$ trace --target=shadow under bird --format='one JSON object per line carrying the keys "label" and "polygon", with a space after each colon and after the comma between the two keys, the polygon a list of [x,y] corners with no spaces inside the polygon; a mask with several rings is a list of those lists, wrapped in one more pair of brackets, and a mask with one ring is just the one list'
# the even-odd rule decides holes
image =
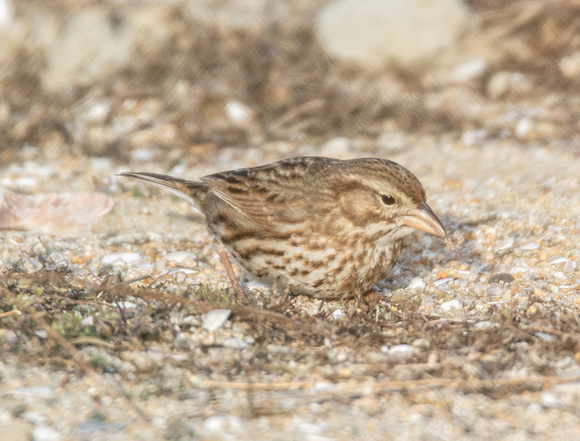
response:
{"label": "shadow under bird", "polygon": [[318,157],[297,157],[261,166],[222,172],[202,177],[199,182],[153,173],[129,172],[120,175],[142,180],[170,191],[188,202],[205,216],[209,230],[227,249],[236,263],[260,281],[280,289],[324,299],[343,299],[354,296],[359,297],[390,273],[401,251],[403,239],[417,229],[440,238],[447,236],[444,227],[426,202],[426,194],[419,180],[405,167],[386,159],[370,158],[346,160]]}

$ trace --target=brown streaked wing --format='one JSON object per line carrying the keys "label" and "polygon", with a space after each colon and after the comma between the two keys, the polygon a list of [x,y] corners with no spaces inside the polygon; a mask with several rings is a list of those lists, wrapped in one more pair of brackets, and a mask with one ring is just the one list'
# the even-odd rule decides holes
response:
{"label": "brown streaked wing", "polygon": [[310,165],[322,158],[304,157],[306,158],[293,158],[264,166],[214,174],[200,178],[215,192],[213,193],[254,222],[264,226],[273,222],[294,223],[305,220],[308,215],[308,190],[303,180]]}

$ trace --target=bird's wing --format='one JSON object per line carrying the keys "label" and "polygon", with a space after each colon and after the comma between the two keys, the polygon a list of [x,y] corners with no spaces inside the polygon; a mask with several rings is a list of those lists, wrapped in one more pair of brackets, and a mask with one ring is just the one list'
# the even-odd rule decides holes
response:
{"label": "bird's wing", "polygon": [[255,223],[265,226],[272,223],[287,223],[291,224],[303,221],[310,215],[306,175],[309,166],[322,158],[293,158],[264,166],[220,173],[202,177],[201,181],[209,186],[217,196]]}

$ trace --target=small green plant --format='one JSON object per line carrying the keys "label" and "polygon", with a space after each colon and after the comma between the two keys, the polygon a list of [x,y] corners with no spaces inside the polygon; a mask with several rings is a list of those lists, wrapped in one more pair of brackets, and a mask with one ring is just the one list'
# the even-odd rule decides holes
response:
{"label": "small green plant", "polygon": [[141,197],[143,196],[140,188],[141,187],[135,186],[131,189],[131,196],[134,197]]}
{"label": "small green plant", "polygon": [[79,315],[63,312],[58,318],[53,321],[51,325],[52,329],[58,332],[62,335],[66,337],[75,337],[83,334],[83,329],[80,324],[83,318]]}
{"label": "small green plant", "polygon": [[107,365],[107,361],[105,357],[101,355],[96,355],[90,360],[90,364],[95,368],[103,368]]}

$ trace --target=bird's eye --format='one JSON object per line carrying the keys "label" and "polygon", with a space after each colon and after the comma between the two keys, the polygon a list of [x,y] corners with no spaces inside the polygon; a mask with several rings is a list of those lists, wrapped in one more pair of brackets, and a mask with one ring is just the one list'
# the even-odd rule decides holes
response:
{"label": "bird's eye", "polygon": [[394,205],[396,201],[394,197],[390,195],[382,195],[381,199],[382,201],[385,205],[390,206]]}

